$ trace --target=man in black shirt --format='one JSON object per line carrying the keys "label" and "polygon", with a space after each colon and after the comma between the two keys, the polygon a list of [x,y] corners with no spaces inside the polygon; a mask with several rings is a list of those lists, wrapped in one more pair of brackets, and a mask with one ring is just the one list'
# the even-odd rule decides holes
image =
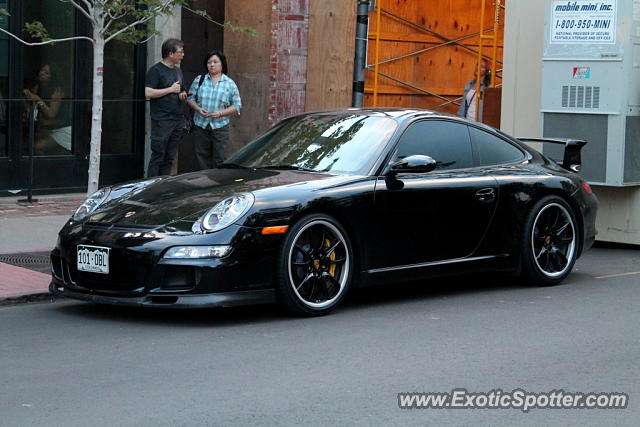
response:
{"label": "man in black shirt", "polygon": [[151,67],[146,75],[145,90],[145,97],[150,98],[151,134],[151,156],[148,168],[148,177],[170,174],[183,133],[183,103],[187,97],[187,93],[184,88],[183,74],[178,66],[184,57],[184,43],[176,39],[167,39],[162,45],[162,60]]}

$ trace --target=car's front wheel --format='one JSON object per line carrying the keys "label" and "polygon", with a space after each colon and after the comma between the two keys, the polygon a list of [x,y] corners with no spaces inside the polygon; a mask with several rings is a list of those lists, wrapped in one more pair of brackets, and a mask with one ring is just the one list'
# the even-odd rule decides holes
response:
{"label": "car's front wheel", "polygon": [[575,216],[571,208],[562,198],[555,196],[548,196],[538,201],[529,212],[526,219],[522,242],[522,269],[523,277],[532,285],[554,285],[560,283],[571,271],[577,258],[578,244],[578,232]]}
{"label": "car's front wheel", "polygon": [[291,229],[285,241],[280,254],[276,287],[278,302],[289,311],[297,315],[316,316],[327,314],[341,302],[349,287],[352,277],[354,264],[351,245],[346,233],[337,221],[331,217],[323,214],[312,214],[302,218]]}

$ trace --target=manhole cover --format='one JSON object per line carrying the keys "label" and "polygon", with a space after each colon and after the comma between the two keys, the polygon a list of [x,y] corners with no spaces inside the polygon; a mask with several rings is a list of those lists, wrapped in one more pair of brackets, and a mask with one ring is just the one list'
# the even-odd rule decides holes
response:
{"label": "manhole cover", "polygon": [[50,273],[50,261],[49,252],[37,252],[35,253],[2,254],[0,254],[0,262],[6,263],[20,267],[45,273]]}

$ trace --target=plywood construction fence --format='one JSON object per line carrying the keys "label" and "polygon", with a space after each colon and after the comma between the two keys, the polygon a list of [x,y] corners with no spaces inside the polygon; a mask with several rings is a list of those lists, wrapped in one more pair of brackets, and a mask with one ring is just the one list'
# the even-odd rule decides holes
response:
{"label": "plywood construction fence", "polygon": [[351,106],[355,43],[357,1],[347,0],[310,0],[309,13],[309,35],[305,110],[308,111],[331,108],[343,108]]}
{"label": "plywood construction fence", "polygon": [[[482,0],[376,0],[376,11],[369,15],[369,29],[365,91],[365,106],[376,106],[426,108],[455,114],[465,84],[473,78],[478,56],[477,52],[480,41],[484,42],[483,53],[485,57],[493,57],[493,41],[480,38]],[[504,9],[498,8],[499,31],[493,32],[496,15],[495,0],[485,0],[484,30],[484,35],[497,37],[496,67],[497,71],[495,85],[500,87],[503,52]],[[376,85],[374,69],[377,61],[378,77]],[[374,91],[377,95],[374,104]]]}

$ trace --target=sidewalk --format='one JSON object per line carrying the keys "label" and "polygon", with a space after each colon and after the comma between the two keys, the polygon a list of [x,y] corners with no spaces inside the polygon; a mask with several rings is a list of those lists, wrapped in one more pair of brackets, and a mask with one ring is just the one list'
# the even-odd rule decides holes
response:
{"label": "sidewalk", "polygon": [[85,198],[85,193],[75,194],[34,196],[38,201],[31,204],[18,202],[18,197],[0,198],[0,306],[26,301],[51,299],[48,289],[50,281],[48,254],[55,245],[57,238],[57,233]]}

